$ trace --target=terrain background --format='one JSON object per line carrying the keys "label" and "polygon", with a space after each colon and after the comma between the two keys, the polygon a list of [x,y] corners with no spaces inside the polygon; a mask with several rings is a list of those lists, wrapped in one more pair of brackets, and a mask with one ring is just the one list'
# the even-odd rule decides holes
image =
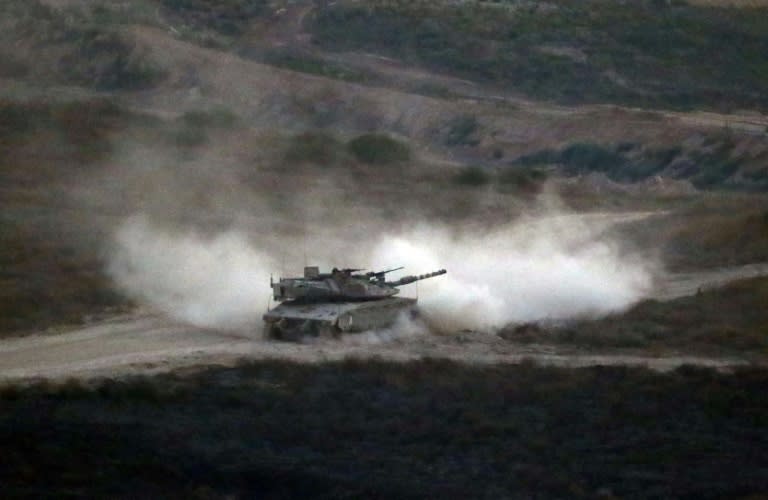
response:
{"label": "terrain background", "polygon": [[[0,441],[8,455],[0,477],[21,496],[184,492],[201,497],[312,493],[322,496],[465,496],[483,490],[487,496],[675,496],[732,497],[764,494],[766,401],[760,390],[768,347],[768,278],[763,277],[768,248],[768,1],[450,1],[82,0],[4,0],[0,5],[0,338],[0,352],[29,378],[55,365],[57,337],[69,352],[88,352],[84,339],[114,318],[167,313],[139,279],[139,293],[114,270],[122,235],[128,234],[135,247],[171,257],[157,262],[197,277],[220,273],[219,262],[241,262],[241,247],[257,247],[282,259],[266,265],[249,253],[243,263],[259,262],[264,275],[243,276],[244,289],[262,289],[267,273],[296,273],[309,257],[328,265],[359,266],[375,238],[427,226],[456,237],[433,241],[474,241],[553,214],[577,217],[545,228],[571,245],[585,227],[626,263],[646,261],[654,286],[627,306],[566,321],[511,321],[491,331],[460,327],[386,348],[388,360],[409,353],[480,352],[485,355],[576,353],[659,357],[693,355],[757,365],[723,374],[687,367],[665,375],[627,368],[550,368],[419,361],[403,364],[350,362],[309,365],[278,361],[144,378],[3,387]],[[129,319],[126,334],[182,346],[185,333],[207,345],[209,332],[188,325],[131,331],[141,320]],[[166,236],[174,241],[214,243],[204,257],[155,244]],[[95,480],[88,464],[101,463],[108,449],[115,459]],[[605,227],[579,222],[604,213],[621,221]],[[109,346],[124,354],[130,340],[117,335]],[[212,267],[181,267],[184,261],[209,262]],[[686,294],[672,293],[674,283],[685,283]]]}

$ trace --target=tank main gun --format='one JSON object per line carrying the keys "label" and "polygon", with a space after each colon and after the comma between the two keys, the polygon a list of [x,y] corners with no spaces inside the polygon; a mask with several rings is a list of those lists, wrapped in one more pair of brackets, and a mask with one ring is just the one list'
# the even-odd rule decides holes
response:
{"label": "tank main gun", "polygon": [[399,270],[404,269],[402,265],[401,267],[394,268],[382,271],[369,272],[364,275],[369,278],[378,282],[385,282],[385,275],[388,273]]}
{"label": "tank main gun", "polygon": [[437,271],[429,273],[418,275],[414,275],[406,276],[394,281],[384,283],[388,286],[397,287],[412,283],[418,281],[426,279],[445,274],[448,272],[444,269],[442,269]]}

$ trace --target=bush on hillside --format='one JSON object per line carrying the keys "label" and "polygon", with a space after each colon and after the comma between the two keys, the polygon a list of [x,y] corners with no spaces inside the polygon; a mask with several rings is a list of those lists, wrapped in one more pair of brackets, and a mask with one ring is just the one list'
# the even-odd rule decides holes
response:
{"label": "bush on hillside", "polygon": [[465,167],[454,176],[453,181],[457,184],[472,187],[477,187],[485,185],[491,181],[491,177],[487,171],[483,167],[475,166],[471,166],[469,167]]}
{"label": "bush on hillside", "polygon": [[384,134],[371,133],[361,135],[352,140],[348,144],[348,148],[358,161],[365,163],[381,165],[398,163],[408,161],[411,155],[409,147],[405,144]]}

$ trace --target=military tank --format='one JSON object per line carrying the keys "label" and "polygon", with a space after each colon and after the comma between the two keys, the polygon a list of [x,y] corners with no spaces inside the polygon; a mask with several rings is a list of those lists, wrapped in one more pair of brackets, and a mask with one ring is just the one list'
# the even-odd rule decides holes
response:
{"label": "military tank", "polygon": [[391,326],[401,313],[415,315],[417,299],[395,297],[400,291],[398,287],[447,273],[444,269],[425,274],[408,276],[392,281],[385,279],[388,273],[402,269],[402,267],[374,272],[366,272],[362,269],[334,269],[329,273],[321,273],[317,266],[304,267],[304,277],[282,278],[276,282],[270,279],[273,300],[281,303],[263,316],[267,337],[275,339],[297,341],[307,337],[336,337],[342,333],[359,332]]}

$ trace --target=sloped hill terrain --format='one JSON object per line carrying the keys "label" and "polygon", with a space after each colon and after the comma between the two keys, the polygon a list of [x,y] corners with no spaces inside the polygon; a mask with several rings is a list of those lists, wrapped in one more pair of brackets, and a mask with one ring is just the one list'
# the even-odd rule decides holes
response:
{"label": "sloped hill terrain", "polygon": [[[267,124],[295,130],[322,128],[338,132],[378,130],[401,134],[458,162],[516,171],[534,155],[559,174],[574,175],[595,171],[621,183],[656,178],[690,181],[698,188],[765,189],[765,103],[759,101],[768,82],[765,66],[764,6],[741,9],[659,2],[636,2],[628,5],[602,0],[586,3],[471,2],[455,4],[371,2],[364,7],[354,2],[212,2],[147,0],[124,5],[90,1],[41,3],[12,1],[7,4],[0,73],[34,85],[57,83],[111,92],[144,109],[175,111],[220,104],[244,114],[249,124]],[[579,160],[568,155],[585,144],[608,152]],[[654,114],[620,106],[653,109]],[[599,163],[609,160],[615,173]]]}
{"label": "sloped hill terrain", "polygon": [[[0,3],[0,355],[0,479],[6,496],[265,498],[470,498],[761,498],[766,495],[768,301],[768,5],[762,0],[411,1],[295,0],[5,0]],[[324,266],[366,266],[377,237],[390,258],[451,269],[439,293],[422,288],[420,305],[443,293],[457,297],[446,318],[347,337],[285,345],[261,339],[256,322],[232,324],[243,308],[252,321],[267,307],[270,272],[286,274],[316,260]],[[509,311],[539,305],[531,321]]]}
{"label": "sloped hill terrain", "polygon": [[[238,213],[269,213],[279,219],[254,215],[247,224],[250,231],[297,235],[318,224],[360,214],[392,224],[409,224],[415,216],[450,223],[478,221],[491,226],[524,211],[541,191],[555,191],[566,205],[578,209],[687,207],[699,190],[763,191],[768,181],[768,149],[759,91],[765,82],[757,52],[764,40],[762,6],[746,10],[676,4],[592,2],[581,7],[563,3],[471,2],[435,7],[433,3],[370,3],[365,9],[355,2],[262,2],[173,0],[114,3],[88,0],[9,2],[2,3],[0,57],[0,168],[5,246],[4,331],[20,331],[82,317],[105,307],[126,307],[101,272],[109,232],[126,216],[141,210],[169,223],[210,230],[244,223]],[[736,195],[727,205],[696,203],[666,220],[665,257],[677,268],[750,263],[768,257],[760,221],[766,209],[762,197]],[[713,70],[709,58],[689,76],[689,66],[711,47],[712,37],[725,31],[741,52],[734,54],[726,43],[722,57],[738,69],[727,78],[727,66]],[[639,228],[631,238],[642,245],[656,244],[653,234]],[[307,201],[317,199],[344,199],[341,207]],[[647,30],[660,36],[664,43],[633,35]],[[687,88],[684,107],[674,86]],[[711,110],[753,109],[725,115]],[[696,86],[675,78],[696,76]],[[722,219],[723,212],[744,214],[734,219]],[[717,218],[713,232],[700,229]],[[334,28],[341,18],[346,30]]]}

